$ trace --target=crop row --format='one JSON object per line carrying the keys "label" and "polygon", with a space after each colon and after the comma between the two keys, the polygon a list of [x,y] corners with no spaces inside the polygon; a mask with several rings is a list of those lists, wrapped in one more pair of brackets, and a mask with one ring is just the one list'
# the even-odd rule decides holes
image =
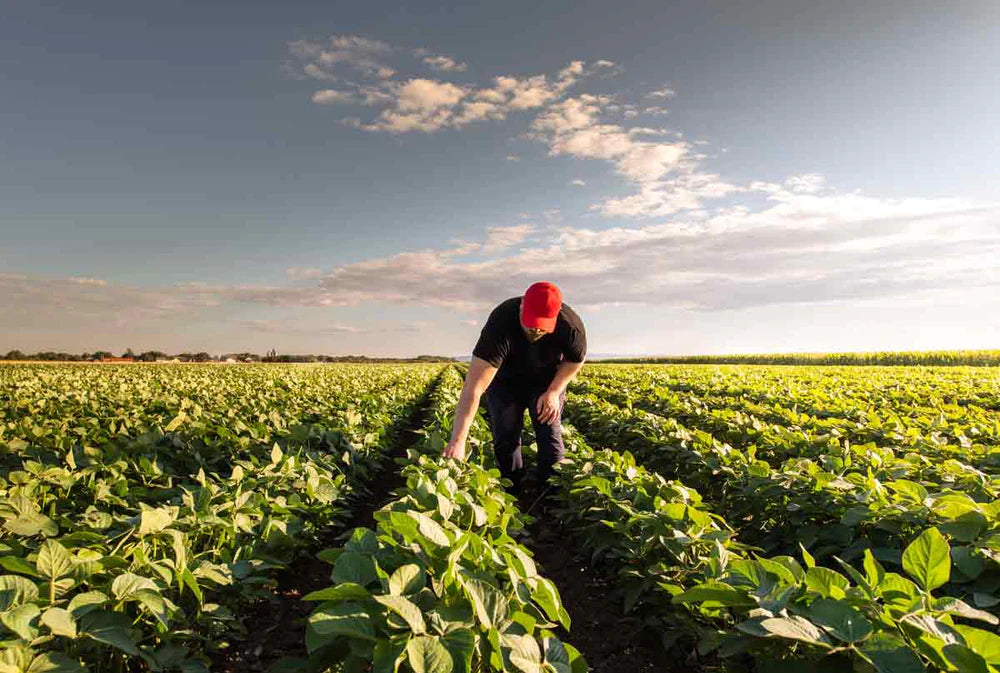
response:
{"label": "crop row", "polygon": [[678,420],[692,427],[699,427],[738,447],[753,445],[767,449],[778,458],[798,455],[846,441],[859,444],[871,443],[891,447],[899,453],[918,452],[924,455],[958,459],[988,473],[1000,475],[1000,417],[982,418],[963,408],[961,420],[946,418],[940,410],[912,410],[912,415],[905,415],[839,399],[836,411],[829,404],[821,407],[803,407],[790,402],[756,402],[747,397],[711,396],[680,392],[648,384],[635,384],[630,380],[589,379],[573,388],[579,392],[589,392],[619,404],[635,406]]}
{"label": "crop row", "polygon": [[253,368],[234,373],[181,367],[63,367],[6,367],[0,370],[0,467],[0,516],[4,519],[0,542],[0,620],[3,630],[0,670],[131,670],[140,666],[155,671],[205,671],[210,653],[241,633],[240,616],[248,602],[265,594],[276,572],[344,516],[347,504],[380,462],[395,423],[418,398],[435,372],[435,368]]}
{"label": "crop row", "polygon": [[[462,379],[453,367],[446,370],[431,397],[432,403],[422,442],[410,450],[401,472],[406,483],[395,492],[395,498],[376,514],[376,530],[357,528],[345,546],[324,552],[321,557],[332,563],[333,585],[305,597],[319,603],[310,618],[306,636],[311,668],[350,671],[405,671],[415,673],[506,671],[513,673],[583,673],[588,667],[577,651],[554,635],[557,624],[569,629],[569,619],[553,583],[539,574],[529,552],[513,538],[526,524],[512,497],[504,492],[497,471],[484,468],[482,457],[464,464],[440,458],[452,421]],[[485,441],[488,432],[479,418],[472,429],[472,447]]]}
{"label": "crop row", "polygon": [[898,568],[904,545],[927,526],[937,526],[956,542],[953,554],[952,595],[967,596],[980,607],[993,608],[1000,603],[1000,511],[999,501],[978,502],[961,490],[941,486],[933,487],[893,475],[901,466],[892,463],[892,452],[880,452],[872,447],[852,447],[820,459],[791,459],[777,469],[700,431],[690,431],[673,422],[639,410],[623,409],[594,397],[569,396],[566,416],[598,445],[632,450],[640,461],[667,476],[676,476],[698,489],[715,510],[735,526],[742,540],[774,553],[795,553],[801,543],[824,563],[835,555],[851,562],[869,548],[883,562]]}
{"label": "crop row", "polygon": [[786,402],[797,406],[823,405],[843,399],[862,407],[869,406],[897,411],[923,408],[940,409],[959,414],[959,407],[970,407],[985,410],[1000,410],[1000,378],[996,370],[974,367],[939,367],[935,368],[895,367],[727,366],[629,366],[598,364],[587,367],[586,378],[628,381],[632,383],[643,382],[681,392],[689,392],[702,396],[745,396],[761,402]]}
{"label": "crop row", "polygon": [[979,424],[989,427],[997,420],[1000,409],[1000,377],[995,370],[970,368],[940,369],[837,367],[832,368],[792,367],[644,367],[625,368],[597,365],[587,371],[585,379],[602,383],[615,382],[626,388],[640,390],[662,389],[722,404],[729,400],[744,400],[767,405],[784,405],[822,417],[829,415],[852,418],[885,415],[889,418],[917,419],[928,415],[960,426]]}
{"label": "crop row", "polygon": [[933,594],[949,579],[949,543],[935,527],[924,530],[902,553],[902,573],[889,572],[867,551],[859,569],[841,561],[839,570],[820,566],[807,551],[801,549],[801,564],[794,556],[761,557],[739,542],[724,519],[708,510],[697,491],[680,482],[670,481],[636,463],[630,453],[590,449],[568,426],[567,457],[557,468],[559,484],[557,512],[581,548],[590,550],[593,558],[615,567],[626,593],[625,610],[638,607],[668,647],[680,647],[695,639],[697,648],[686,647],[686,666],[695,666],[707,656],[721,657],[731,669],[775,670],[782,664],[789,670],[876,670],[882,673],[905,673],[927,670],[1000,671],[1000,638],[992,632],[998,619],[959,600]]}

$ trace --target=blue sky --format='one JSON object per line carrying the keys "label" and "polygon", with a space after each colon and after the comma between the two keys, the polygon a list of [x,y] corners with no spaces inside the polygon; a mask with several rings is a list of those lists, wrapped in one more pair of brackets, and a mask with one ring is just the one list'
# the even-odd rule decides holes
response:
{"label": "blue sky", "polygon": [[1000,93],[1000,4],[982,3],[853,2],[515,3],[475,6],[420,3],[14,3],[0,29],[0,225],[0,348],[230,350],[383,354],[468,353],[491,306],[539,279],[554,280],[587,323],[593,352],[643,353],[995,347],[1000,330],[1000,161]]}

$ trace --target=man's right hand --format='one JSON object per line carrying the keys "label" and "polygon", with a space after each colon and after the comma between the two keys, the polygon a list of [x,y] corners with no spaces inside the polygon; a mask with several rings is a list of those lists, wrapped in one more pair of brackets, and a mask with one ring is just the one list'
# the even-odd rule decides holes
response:
{"label": "man's right hand", "polygon": [[464,442],[449,441],[443,450],[442,455],[446,458],[454,458],[460,461],[464,461],[466,454],[466,447]]}

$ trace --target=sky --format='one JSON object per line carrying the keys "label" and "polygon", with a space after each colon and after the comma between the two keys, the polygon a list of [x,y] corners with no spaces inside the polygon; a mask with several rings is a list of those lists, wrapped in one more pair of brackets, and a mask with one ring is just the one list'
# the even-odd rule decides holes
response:
{"label": "sky", "polygon": [[995,2],[856,1],[451,3],[243,2],[9,2],[0,25],[0,254],[0,349],[256,352],[392,355],[468,355],[491,308],[539,279],[555,282],[586,324],[591,353],[674,354],[1000,347],[1000,5]]}

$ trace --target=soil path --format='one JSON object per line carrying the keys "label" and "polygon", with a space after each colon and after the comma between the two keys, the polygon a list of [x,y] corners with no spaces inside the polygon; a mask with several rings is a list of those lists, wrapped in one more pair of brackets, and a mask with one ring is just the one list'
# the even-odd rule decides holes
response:
{"label": "soil path", "polygon": [[[407,418],[402,419],[390,433],[392,450],[387,454],[377,475],[367,484],[368,490],[350,504],[351,516],[310,552],[306,552],[276,578],[278,583],[269,600],[260,602],[252,607],[246,621],[248,633],[245,639],[234,642],[225,654],[216,661],[211,670],[226,673],[258,673],[266,671],[296,670],[307,658],[304,638],[306,621],[314,606],[300,599],[311,592],[329,586],[331,566],[315,557],[314,553],[340,544],[344,533],[358,527],[375,528],[374,515],[388,500],[393,489],[403,483],[395,459],[406,455],[406,450],[417,441],[429,406],[429,399],[426,393]],[[428,386],[427,393],[437,385],[436,379]]]}
{"label": "soil path", "polygon": [[606,576],[592,567],[587,559],[578,554],[573,542],[557,522],[539,510],[539,505],[524,497],[519,504],[523,510],[536,518],[529,527],[530,539],[523,542],[531,550],[542,574],[556,584],[564,606],[571,618],[571,631],[559,635],[579,650],[595,673],[650,673],[689,672],[690,668],[670,658],[651,633],[645,632],[637,619],[622,614],[622,600],[616,588],[615,578]]}

